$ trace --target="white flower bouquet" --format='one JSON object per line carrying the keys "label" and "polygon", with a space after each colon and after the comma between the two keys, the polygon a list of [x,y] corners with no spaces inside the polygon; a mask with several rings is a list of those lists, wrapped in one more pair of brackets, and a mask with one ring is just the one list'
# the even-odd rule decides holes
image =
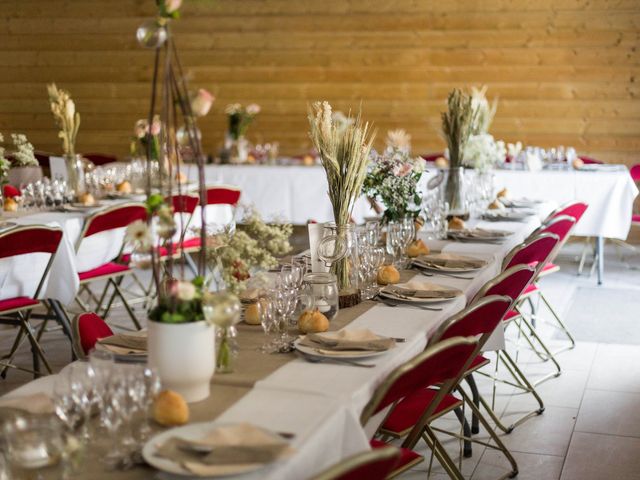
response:
{"label": "white flower bouquet", "polygon": [[481,172],[485,172],[493,169],[496,165],[505,161],[506,155],[506,149],[504,141],[497,141],[489,134],[471,135],[464,148],[463,155],[463,165],[473,168]]}

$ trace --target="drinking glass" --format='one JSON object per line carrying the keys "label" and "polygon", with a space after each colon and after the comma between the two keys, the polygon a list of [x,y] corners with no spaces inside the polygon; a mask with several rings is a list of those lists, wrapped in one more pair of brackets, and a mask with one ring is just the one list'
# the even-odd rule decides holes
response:
{"label": "drinking glass", "polygon": [[387,251],[392,257],[394,264],[398,265],[401,261],[402,253],[404,246],[404,240],[402,224],[398,222],[389,222],[387,225]]}
{"label": "drinking glass", "polygon": [[65,477],[66,460],[64,434],[55,419],[44,416],[31,416],[29,417],[19,417],[4,426],[3,436],[6,441],[6,458],[10,473],[10,478],[28,480],[57,480]]}
{"label": "drinking glass", "polygon": [[288,333],[289,323],[294,312],[297,302],[297,293],[294,289],[281,287],[276,290],[274,298],[274,303],[278,316],[278,320],[277,324],[280,337],[278,343],[279,347],[285,347],[289,345],[292,340]]}
{"label": "drinking glass", "polygon": [[380,240],[380,236],[381,226],[379,221],[366,221],[365,228],[367,233],[367,237],[368,243],[372,246],[377,246]]}
{"label": "drinking glass", "polygon": [[274,353],[277,349],[276,342],[273,336],[276,326],[276,315],[273,297],[277,294],[273,290],[270,295],[259,299],[257,303],[262,327],[265,334],[265,340],[263,344],[259,349],[262,353]]}
{"label": "drinking glass", "polygon": [[102,422],[106,428],[109,435],[109,452],[104,458],[106,465],[111,467],[119,462],[123,455],[122,440],[118,435],[125,421],[125,416],[124,412],[127,407],[126,402],[127,393],[126,378],[120,375],[112,375],[107,384],[106,393],[103,412],[101,412]]}

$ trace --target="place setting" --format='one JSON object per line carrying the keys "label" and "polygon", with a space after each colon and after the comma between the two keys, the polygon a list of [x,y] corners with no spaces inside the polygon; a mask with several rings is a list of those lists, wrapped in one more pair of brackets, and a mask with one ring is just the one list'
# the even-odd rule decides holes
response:
{"label": "place setting", "polygon": [[513,232],[496,229],[487,229],[479,227],[474,228],[452,229],[447,230],[447,238],[451,240],[459,242],[478,243],[489,243],[498,244],[504,242],[509,236],[513,235]]}
{"label": "place setting", "polygon": [[422,255],[417,257],[412,260],[412,267],[419,270],[424,276],[446,276],[454,278],[469,280],[474,278],[475,273],[481,270],[488,264],[487,260],[477,258],[470,256],[462,255],[451,253],[433,253],[428,255]]}

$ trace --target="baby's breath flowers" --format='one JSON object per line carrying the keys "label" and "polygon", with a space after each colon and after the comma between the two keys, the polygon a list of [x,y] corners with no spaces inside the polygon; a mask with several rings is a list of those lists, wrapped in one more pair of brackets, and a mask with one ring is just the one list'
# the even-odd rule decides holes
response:
{"label": "baby's breath flowers", "polygon": [[30,166],[38,166],[39,164],[34,153],[34,148],[25,135],[12,133],[11,138],[16,150],[12,152],[13,162],[15,166],[25,167]]}

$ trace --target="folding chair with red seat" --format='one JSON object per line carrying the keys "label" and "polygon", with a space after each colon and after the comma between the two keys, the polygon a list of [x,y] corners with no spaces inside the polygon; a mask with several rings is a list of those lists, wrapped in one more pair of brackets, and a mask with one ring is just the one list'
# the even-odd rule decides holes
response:
{"label": "folding chair with red seat", "polygon": [[[468,382],[471,388],[476,406],[482,405],[495,423],[497,427],[506,433],[510,433],[518,425],[532,416],[542,414],[545,408],[542,399],[526,376],[519,367],[516,360],[504,349],[497,351],[494,374],[490,375],[477,369],[489,362],[479,361],[485,357],[474,361],[465,378]],[[512,308],[518,303],[521,296],[534,281],[536,273],[536,267],[526,264],[522,264],[509,267],[495,278],[487,282],[478,292],[469,303],[473,304],[489,296],[499,295],[508,297],[511,301],[510,307],[503,319],[504,326],[521,315]],[[527,393],[531,393],[538,403],[538,408],[524,415],[507,427],[500,420],[495,413],[495,399],[496,391],[495,382],[499,382],[516,387]],[[472,373],[476,372],[489,377],[494,380],[491,405],[487,402],[477,389]],[[498,377],[498,367],[502,361],[516,383]],[[478,433],[474,419],[472,433]]]}
{"label": "folding chair with red seat", "polygon": [[352,456],[331,467],[313,478],[314,480],[387,480],[398,463],[400,459],[400,450],[394,447],[389,446],[368,451]]}
{"label": "folding chair with red seat", "polygon": [[[477,338],[477,347],[471,360],[465,367],[462,376],[467,377],[474,371],[489,363],[488,359],[480,354],[480,350],[500,323],[512,304],[511,297],[493,295],[481,299],[445,321],[430,338],[427,349],[449,338],[470,337]],[[385,420],[380,430],[384,434],[397,438],[403,438],[420,418],[422,412],[432,400],[437,391],[432,389],[424,389],[409,396],[401,401],[394,407]],[[465,391],[456,384],[463,401],[471,407],[473,420],[481,423],[495,444],[475,440],[469,434],[459,435],[434,427],[433,431],[455,436],[467,442],[476,442],[502,452],[511,465],[512,470],[504,476],[515,476],[518,470],[516,461],[480,411],[475,400],[468,397]],[[452,395],[446,395],[429,418],[431,422],[460,405],[460,401]],[[406,445],[414,449],[415,443]]]}
{"label": "folding chair with red seat", "polygon": [[[461,401],[451,395],[451,391],[456,387],[462,374],[475,356],[478,349],[478,339],[455,337],[443,341],[431,346],[409,361],[393,370],[377,388],[361,414],[361,423],[364,427],[373,416],[388,409],[387,413],[378,430],[382,434],[388,437],[390,432],[397,430],[406,435],[401,447],[401,455],[399,463],[388,478],[392,478],[421,462],[424,458],[412,449],[420,438],[424,438],[433,453],[452,478],[462,478],[459,469],[438,440],[430,426],[432,420],[461,405]],[[388,446],[383,440],[373,439],[370,446],[375,449]],[[394,418],[402,425],[394,426],[392,418],[395,412],[402,412]],[[411,413],[412,418],[405,423],[404,411]],[[412,415],[418,410],[418,416]]]}
{"label": "folding chair with red seat", "polygon": [[[531,296],[539,292],[535,284],[539,274],[548,260],[554,253],[560,241],[559,236],[553,233],[546,232],[529,239],[512,250],[503,261],[502,271],[517,265],[529,265],[535,267],[535,274],[532,283],[527,286],[514,305],[515,315],[512,311],[507,317],[509,321],[517,326],[525,339],[536,354],[545,361],[550,359],[554,364],[556,371],[537,380],[533,385],[535,386],[551,378],[561,375],[561,367],[554,355],[536,331],[535,327],[522,308],[523,303],[530,300]],[[542,354],[534,344],[534,340],[542,350]]]}
{"label": "folding chair with red seat", "polygon": [[[21,226],[0,232],[0,260],[23,255],[41,253],[50,254],[40,277],[37,286],[32,294],[0,299],[0,323],[18,326],[19,330],[9,354],[3,357],[0,362],[3,368],[3,377],[9,367],[31,372],[37,377],[40,373],[39,363],[41,359],[50,374],[51,368],[38,341],[35,331],[29,322],[33,309],[41,304],[41,300],[38,298],[44,285],[64,233],[60,228],[44,226]],[[28,369],[12,364],[13,359],[25,336],[31,344],[33,359],[33,370]]]}
{"label": "folding chair with red seat", "polygon": [[94,347],[99,339],[113,335],[113,331],[100,316],[92,312],[85,312],[74,317],[72,326],[74,347],[79,358],[86,358]]}
{"label": "folding chair with red seat", "polygon": [[[116,256],[105,263],[89,270],[79,272],[80,288],[88,293],[96,303],[95,311],[99,312],[106,298],[110,286],[114,287],[113,291],[102,313],[103,318],[107,318],[116,295],[120,298],[132,321],[137,329],[141,327],[121,288],[122,280],[134,271],[126,264],[116,262],[122,253],[124,242],[122,241]],[[124,203],[98,211],[86,219],[81,235],[76,245],[77,254],[85,241],[94,235],[125,228],[136,220],[147,221],[147,210],[143,204],[135,203]],[[99,281],[107,281],[104,290],[98,299],[88,286]],[[79,293],[75,300],[84,311],[89,311],[88,307],[80,298]]]}

